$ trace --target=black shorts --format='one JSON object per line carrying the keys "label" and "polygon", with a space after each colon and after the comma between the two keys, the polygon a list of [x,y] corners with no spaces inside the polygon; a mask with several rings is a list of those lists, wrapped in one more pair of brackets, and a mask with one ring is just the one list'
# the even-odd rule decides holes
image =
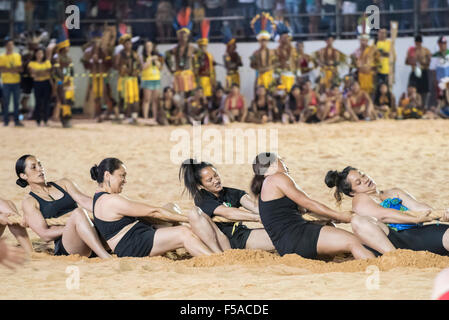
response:
{"label": "black shorts", "polygon": [[218,228],[220,229],[229,240],[232,249],[245,249],[247,240],[252,230],[246,226],[242,224],[242,221],[237,223],[217,223]]}
{"label": "black shorts", "polygon": [[449,253],[447,249],[443,245],[443,236],[449,228],[449,225],[441,225],[434,224],[411,229],[399,231],[395,231],[391,229],[388,235],[388,238],[397,249],[407,249],[417,251],[427,251],[441,255],[448,255]]}
{"label": "black shorts", "polygon": [[297,223],[291,225],[286,229],[284,234],[281,239],[280,239],[274,243],[276,249],[281,256],[288,254],[295,253],[304,258],[313,259],[317,257],[317,244],[321,230],[322,225],[300,219]]}
{"label": "black shorts", "polygon": [[57,256],[66,256],[70,255],[66,250],[63,245],[62,240],[62,236],[54,241],[54,255]]}
{"label": "black shorts", "polygon": [[154,240],[154,236],[156,231],[150,224],[139,221],[128,231],[118,243],[115,248],[114,253],[119,257],[144,257],[149,256],[152,249]]}

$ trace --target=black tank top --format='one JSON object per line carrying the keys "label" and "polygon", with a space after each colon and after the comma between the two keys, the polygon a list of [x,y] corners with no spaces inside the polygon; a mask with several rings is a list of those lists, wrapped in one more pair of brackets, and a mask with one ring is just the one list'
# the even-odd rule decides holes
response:
{"label": "black tank top", "polygon": [[138,220],[134,217],[128,217],[126,216],[116,221],[105,221],[98,219],[95,215],[94,210],[96,201],[104,194],[110,194],[107,192],[99,192],[94,195],[93,200],[93,209],[94,223],[99,233],[106,239],[104,240],[108,240],[115,236],[119,232],[126,226]]}
{"label": "black tank top", "polygon": [[262,201],[259,194],[259,212],[263,225],[273,242],[279,241],[289,227],[299,223],[306,223],[299,211],[297,204],[286,196],[281,198],[268,201]]}
{"label": "black tank top", "polygon": [[76,202],[73,199],[63,188],[52,182],[49,182],[47,183],[53,186],[63,193],[63,197],[59,199],[50,201],[45,200],[40,197],[31,191],[29,194],[37,200],[39,204],[40,210],[44,218],[44,219],[57,218],[67,213],[72,211],[78,207]]}

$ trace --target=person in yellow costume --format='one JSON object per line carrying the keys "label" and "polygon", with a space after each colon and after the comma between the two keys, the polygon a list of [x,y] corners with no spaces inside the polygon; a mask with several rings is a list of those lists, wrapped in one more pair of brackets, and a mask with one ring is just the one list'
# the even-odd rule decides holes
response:
{"label": "person in yellow costume", "polygon": [[194,59],[194,71],[197,82],[197,85],[203,89],[204,95],[208,99],[212,97],[212,93],[216,85],[216,81],[215,64],[213,56],[207,51],[208,39],[209,32],[210,28],[210,20],[203,20],[201,24],[201,38],[197,41],[198,49],[195,54]]}
{"label": "person in yellow costume", "polygon": [[191,32],[192,24],[190,20],[191,9],[190,7],[186,7],[179,12],[174,25],[177,30],[177,34],[178,44],[173,48],[165,52],[165,62],[168,69],[174,76],[174,86],[175,93],[180,93],[187,95],[193,91],[197,87],[193,70],[194,65],[194,61],[193,61],[196,49],[193,45],[189,43],[189,39]]}
{"label": "person in yellow costume", "polygon": [[375,88],[375,84],[374,80],[379,62],[379,53],[375,46],[369,44],[369,34],[362,34],[360,37],[360,47],[352,54],[353,68],[356,68],[357,71],[358,81],[362,90],[366,92],[371,96],[373,93]]}
{"label": "person in yellow costume", "polygon": [[123,34],[119,40],[119,44],[123,45],[123,49],[115,56],[115,66],[119,73],[119,77],[117,86],[117,90],[119,93],[121,110],[124,111],[129,120],[129,124],[137,124],[139,101],[139,94],[138,77],[142,69],[141,60],[138,55],[137,52],[132,49],[132,36],[129,34]]}
{"label": "person in yellow costume", "polygon": [[250,68],[257,70],[255,88],[262,86],[269,91],[271,91],[275,88],[274,69],[275,60],[276,58],[274,50],[268,48],[268,42],[271,38],[272,34],[276,27],[273,19],[267,12],[263,12],[254,17],[251,22],[251,26],[257,36],[257,39],[260,45],[260,48],[254,52],[250,58]]}
{"label": "person in yellow costume", "polygon": [[226,68],[226,72],[225,91],[230,92],[235,84],[240,88],[240,80],[239,67],[243,66],[241,58],[237,51],[236,39],[234,38],[230,29],[227,25],[222,31],[223,35],[223,41],[226,45],[226,51],[223,57],[224,67]]}
{"label": "person in yellow costume", "polygon": [[341,52],[333,47],[334,37],[331,33],[326,36],[326,46],[320,49],[314,54],[316,63],[320,68],[321,77],[320,78],[320,86],[326,89],[330,89],[334,85],[339,85],[340,77],[338,72],[338,68],[341,63],[346,59],[346,56]]}
{"label": "person in yellow costume", "polygon": [[55,87],[54,88],[56,92],[57,104],[53,113],[53,117],[55,120],[60,119],[64,128],[69,128],[71,125],[72,108],[74,105],[74,93],[75,89],[74,84],[74,68],[72,60],[68,55],[70,44],[68,37],[68,31],[64,23],[58,27],[58,38],[54,53],[52,60],[53,69],[52,73]]}
{"label": "person in yellow costume", "polygon": [[377,71],[377,86],[380,86],[381,83],[385,83],[391,88],[393,84],[394,66],[396,58],[396,52],[394,47],[395,35],[395,30],[392,30],[392,39],[387,39],[387,31],[384,27],[378,31],[378,38],[376,43],[376,47],[379,52],[379,65]]}
{"label": "person in yellow costume", "polygon": [[276,30],[279,37],[279,45],[275,52],[276,56],[275,71],[278,78],[280,85],[284,87],[286,92],[289,93],[292,87],[295,83],[295,76],[297,57],[297,53],[295,48],[291,44],[291,37],[292,39],[291,31],[287,24],[280,22],[276,26]]}

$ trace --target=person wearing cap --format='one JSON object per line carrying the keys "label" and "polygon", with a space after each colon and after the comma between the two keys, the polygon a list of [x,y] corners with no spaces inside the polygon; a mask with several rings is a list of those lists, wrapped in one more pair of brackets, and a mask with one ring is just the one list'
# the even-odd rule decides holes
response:
{"label": "person wearing cap", "polygon": [[204,95],[207,99],[211,99],[216,83],[215,63],[214,58],[211,53],[207,51],[209,30],[210,30],[210,20],[203,20],[201,24],[201,38],[197,40],[198,48],[195,53],[194,58],[194,72],[197,83],[197,85],[203,89]]}
{"label": "person wearing cap", "polygon": [[123,50],[115,56],[115,66],[119,73],[119,76],[117,90],[119,92],[120,102],[120,111],[124,111],[129,120],[128,120],[130,124],[137,124],[139,104],[139,95],[138,76],[140,75],[142,67],[141,60],[136,51],[133,50],[132,45],[132,36],[129,34],[123,34],[119,39],[119,44],[123,46]]}
{"label": "person wearing cap", "polygon": [[330,88],[334,84],[338,84],[339,80],[338,68],[342,60],[345,56],[343,53],[333,47],[334,37],[332,34],[328,34],[326,38],[326,46],[320,49],[316,54],[316,61],[320,69],[321,76],[320,81],[320,85],[326,89]]}
{"label": "person wearing cap", "polygon": [[422,46],[422,36],[418,34],[415,38],[415,46],[408,49],[405,64],[411,66],[412,70],[409,77],[409,86],[413,86],[422,99],[424,109],[428,108],[427,107],[427,99],[429,91],[429,67],[431,60],[431,54],[430,50]]}
{"label": "person wearing cap", "polygon": [[223,40],[226,45],[226,51],[223,57],[224,67],[225,65],[226,72],[225,91],[230,92],[235,83],[240,89],[240,80],[239,67],[243,66],[242,60],[236,49],[237,48],[236,40],[232,35],[231,31],[229,27],[225,27],[223,31]]}
{"label": "person wearing cap", "polygon": [[103,121],[105,115],[102,114],[102,108],[103,100],[105,101],[108,107],[108,113],[114,112],[117,119],[119,115],[117,106],[112,96],[109,73],[113,65],[113,61],[112,57],[116,36],[116,31],[114,27],[107,27],[105,31],[101,32],[100,30],[92,32],[90,41],[84,51],[81,60],[85,69],[89,72],[89,78],[88,91],[93,95],[95,107],[94,116],[97,120],[99,122]]}
{"label": "person wearing cap", "polygon": [[372,96],[375,88],[374,77],[379,64],[379,59],[380,57],[379,52],[375,46],[369,44],[370,38],[369,32],[369,28],[365,24],[366,20],[362,18],[362,24],[361,26],[362,32],[359,34],[360,46],[351,56],[352,62],[351,69],[354,68],[357,72],[358,81],[362,90]]}
{"label": "person wearing cap", "polygon": [[10,38],[6,38],[6,52],[0,56],[0,69],[3,86],[3,116],[4,126],[8,126],[9,122],[9,107],[11,96],[13,97],[14,113],[14,120],[16,128],[24,125],[19,120],[19,109],[20,87],[20,83],[21,79],[20,74],[23,70],[21,55],[18,53],[14,52],[14,41]]}
{"label": "person wearing cap", "polygon": [[257,75],[255,87],[262,86],[266,89],[271,92],[275,86],[274,75],[275,51],[268,48],[268,42],[271,38],[271,33],[275,30],[275,26],[273,18],[267,12],[263,12],[255,16],[251,22],[251,26],[257,36],[257,39],[261,47],[253,53],[250,58],[250,67],[256,70]]}
{"label": "person wearing cap", "polygon": [[57,104],[53,113],[53,117],[56,121],[61,120],[63,127],[67,128],[71,127],[72,108],[74,104],[74,93],[75,89],[74,84],[74,68],[72,60],[68,55],[70,44],[68,37],[68,31],[65,25],[63,24],[58,26],[58,36],[57,43],[53,50],[54,53],[52,57],[51,63],[53,67],[52,72],[52,76],[55,87]]}
{"label": "person wearing cap", "polygon": [[279,37],[279,45],[275,52],[275,71],[279,82],[285,89],[288,94],[291,88],[295,83],[295,76],[297,55],[296,50],[291,44],[291,40],[292,36],[290,28],[287,24],[282,22],[278,22],[276,27],[276,31]]}
{"label": "person wearing cap", "polygon": [[176,46],[165,53],[165,62],[168,69],[174,76],[174,87],[175,93],[180,93],[186,95],[186,96],[197,87],[193,70],[194,64],[193,58],[197,49],[193,45],[189,43],[189,39],[191,32],[192,24],[190,20],[191,8],[189,7],[182,9],[178,14],[174,26],[177,30],[177,38],[178,42]]}

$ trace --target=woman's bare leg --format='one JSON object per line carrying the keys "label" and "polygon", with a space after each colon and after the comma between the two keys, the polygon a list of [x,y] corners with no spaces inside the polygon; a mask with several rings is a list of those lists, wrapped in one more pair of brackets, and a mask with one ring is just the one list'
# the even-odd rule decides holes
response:
{"label": "woman's bare leg", "polygon": [[351,226],[354,233],[360,240],[364,244],[377,251],[382,254],[388,252],[392,251],[396,249],[390,241],[387,236],[389,232],[388,227],[384,224],[377,221],[371,217],[365,217],[357,215],[354,215],[351,220]]}
{"label": "woman's bare leg", "polygon": [[198,208],[193,208],[189,213],[189,220],[193,233],[199,237],[214,253],[219,253],[231,248],[229,241],[226,236],[222,233],[211,219],[206,214],[201,212]]}
{"label": "woman's bare leg", "polygon": [[261,228],[257,228],[259,229],[253,229],[250,234],[247,240],[245,248],[248,249],[255,249],[264,250],[268,251],[275,250],[275,248],[265,229]]}
{"label": "woman's bare leg", "polygon": [[105,249],[91,221],[84,210],[80,208],[76,208],[72,213],[63,231],[62,242],[64,247],[69,254],[78,254],[82,256],[90,256],[92,250],[101,258],[110,258],[110,256]]}
{"label": "woman's bare leg", "polygon": [[334,255],[340,253],[349,252],[353,255],[355,259],[366,259],[375,257],[373,253],[364,247],[357,238],[356,236],[348,232],[334,227],[324,226],[321,230],[318,240],[317,247],[317,253],[327,255]]}
{"label": "woman's bare leg", "polygon": [[143,101],[142,105],[143,113],[143,117],[144,119],[148,119],[149,115],[149,111],[151,99],[151,91],[147,89],[144,89],[143,92]]}
{"label": "woman's bare leg", "polygon": [[152,96],[150,102],[151,100],[152,110],[152,115],[151,119],[155,119],[154,120],[156,123],[158,109],[159,99],[159,93],[157,90],[153,90],[152,92]]}
{"label": "woman's bare leg", "polygon": [[156,231],[154,237],[153,247],[150,253],[150,256],[157,256],[169,251],[184,247],[189,253],[193,256],[209,255],[214,253],[196,236],[195,236],[191,229],[185,226],[177,226],[175,227],[170,227],[158,229]]}

